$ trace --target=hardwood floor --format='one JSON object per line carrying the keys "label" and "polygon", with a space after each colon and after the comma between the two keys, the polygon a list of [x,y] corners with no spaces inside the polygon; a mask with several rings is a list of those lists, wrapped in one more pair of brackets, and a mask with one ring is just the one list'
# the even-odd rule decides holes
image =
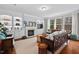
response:
{"label": "hardwood floor", "polygon": [[8,53],[10,54],[16,54],[15,48],[14,47],[11,52]]}
{"label": "hardwood floor", "polygon": [[70,40],[69,41],[69,42],[67,46],[62,50],[61,54],[79,54],[79,41],[77,40],[78,41]]}
{"label": "hardwood floor", "polygon": [[[79,41],[77,41],[69,40],[69,42],[67,46],[61,51],[61,54],[79,54]],[[14,47],[12,52],[9,53],[12,54],[16,54],[15,48]]]}

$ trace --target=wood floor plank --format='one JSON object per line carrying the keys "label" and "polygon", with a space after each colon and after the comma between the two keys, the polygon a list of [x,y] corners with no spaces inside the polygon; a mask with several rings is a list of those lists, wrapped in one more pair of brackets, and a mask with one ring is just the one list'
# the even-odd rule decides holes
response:
{"label": "wood floor plank", "polygon": [[[61,54],[79,54],[79,41],[77,40],[78,41],[69,40],[69,42],[67,46],[61,51]],[[14,47],[12,52],[10,53],[15,54],[16,54],[15,48]]]}
{"label": "wood floor plank", "polygon": [[79,41],[77,40],[78,41],[69,40],[69,42],[67,46],[62,50],[61,54],[79,54]]}

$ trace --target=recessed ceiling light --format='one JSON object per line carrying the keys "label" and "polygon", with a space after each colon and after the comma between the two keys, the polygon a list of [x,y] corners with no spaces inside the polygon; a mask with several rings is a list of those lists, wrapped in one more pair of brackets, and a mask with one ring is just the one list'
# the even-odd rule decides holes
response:
{"label": "recessed ceiling light", "polygon": [[48,7],[46,6],[41,6],[40,9],[41,11],[45,11],[48,10]]}

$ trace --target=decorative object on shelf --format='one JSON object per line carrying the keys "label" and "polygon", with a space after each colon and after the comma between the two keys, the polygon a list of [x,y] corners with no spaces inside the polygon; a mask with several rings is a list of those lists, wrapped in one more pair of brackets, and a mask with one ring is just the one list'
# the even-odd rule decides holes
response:
{"label": "decorative object on shelf", "polygon": [[13,20],[14,30],[21,30],[22,24],[22,18],[18,17],[13,17]]}
{"label": "decorative object on shelf", "polygon": [[9,16],[4,16],[4,20],[6,21],[10,21],[10,20]]}
{"label": "decorative object on shelf", "polygon": [[25,21],[23,21],[25,27],[26,25],[27,27],[27,22]]}
{"label": "decorative object on shelf", "polygon": [[16,28],[19,30],[19,27]]}
{"label": "decorative object on shelf", "polygon": [[20,26],[20,23],[16,23],[16,26]]}
{"label": "decorative object on shelf", "polygon": [[12,31],[12,26],[11,29]]}
{"label": "decorative object on shelf", "polygon": [[22,30],[24,28],[21,27],[20,29]]}
{"label": "decorative object on shelf", "polygon": [[4,25],[7,26],[10,24],[8,22],[4,22]]}
{"label": "decorative object on shelf", "polygon": [[36,27],[36,22],[33,22],[33,26]]}
{"label": "decorative object on shelf", "polygon": [[16,19],[16,21],[20,21],[20,19]]}
{"label": "decorative object on shelf", "polygon": [[31,21],[29,23],[30,28],[31,27],[33,26],[33,25]]}
{"label": "decorative object on shelf", "polygon": [[28,27],[36,27],[36,22],[28,21],[24,21],[25,26]]}
{"label": "decorative object on shelf", "polygon": [[27,37],[26,36],[22,36],[22,39],[27,39]]}
{"label": "decorative object on shelf", "polygon": [[16,30],[16,27],[13,28]]}
{"label": "decorative object on shelf", "polygon": [[29,22],[26,22],[26,26],[29,27],[30,27],[29,24]]}
{"label": "decorative object on shelf", "polygon": [[12,17],[8,15],[1,15],[2,20],[7,21],[11,21],[12,19]]}
{"label": "decorative object on shelf", "polygon": [[18,26],[19,27],[14,27],[15,30],[19,30],[22,29]]}

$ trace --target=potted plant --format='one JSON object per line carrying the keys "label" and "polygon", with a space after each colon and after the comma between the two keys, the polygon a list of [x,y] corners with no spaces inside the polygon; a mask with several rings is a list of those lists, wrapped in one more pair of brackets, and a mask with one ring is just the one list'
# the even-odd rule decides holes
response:
{"label": "potted plant", "polygon": [[1,22],[0,24],[0,39],[5,39],[7,37],[7,33],[6,32],[8,29],[5,27],[4,26]]}

